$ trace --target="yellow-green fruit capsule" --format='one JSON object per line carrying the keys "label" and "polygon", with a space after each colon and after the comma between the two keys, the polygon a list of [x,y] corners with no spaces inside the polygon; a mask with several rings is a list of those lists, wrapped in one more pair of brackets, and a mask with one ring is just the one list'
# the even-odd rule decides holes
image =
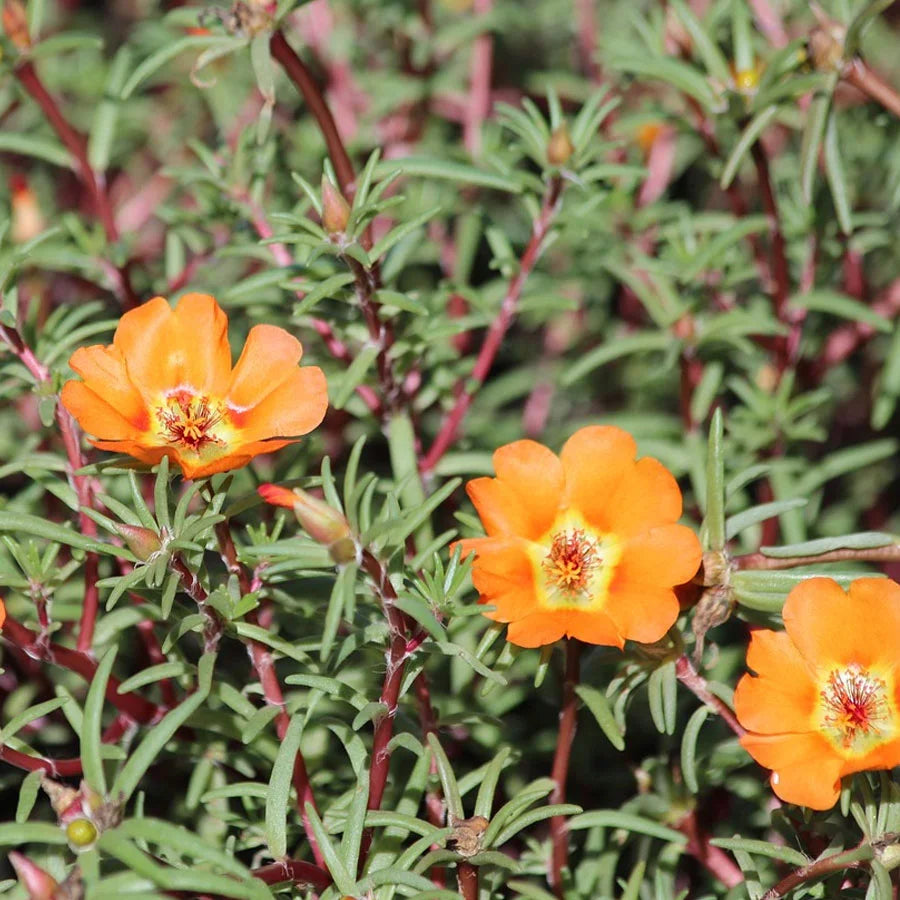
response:
{"label": "yellow-green fruit capsule", "polygon": [[74,845],[78,847],[85,847],[95,842],[98,836],[97,828],[87,819],[75,819],[66,826],[66,834],[69,841]]}

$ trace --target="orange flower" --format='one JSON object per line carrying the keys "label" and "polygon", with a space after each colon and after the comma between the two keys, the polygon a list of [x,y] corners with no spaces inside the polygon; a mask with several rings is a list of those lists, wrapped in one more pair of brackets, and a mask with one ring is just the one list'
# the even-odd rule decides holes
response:
{"label": "orange flower", "polygon": [[6,609],[2,599],[0,599],[0,629],[1,631],[6,618]]}
{"label": "orange flower", "polygon": [[838,799],[841,776],[864,770],[889,769],[900,764],[900,585],[886,579],[862,578],[851,583],[848,594],[832,579],[816,576],[797,585],[788,596],[783,611],[786,632],[760,630],[753,632],[746,663],[758,676],[744,675],[735,692],[736,716],[748,731],[740,742],[760,764],[772,770],[771,787],[782,800],[816,809],[830,809]]}
{"label": "orange flower", "polygon": [[466,489],[485,527],[487,537],[461,541],[464,552],[477,552],[472,576],[482,602],[496,607],[485,615],[497,621],[509,623],[508,641],[523,647],[538,647],[568,635],[589,643],[622,647],[626,639],[651,643],[663,637],[679,615],[679,604],[673,588],[696,574],[701,558],[701,547],[692,530],[676,523],[682,512],[682,496],[672,474],[654,458],[635,460],[636,446],[630,434],[611,426],[581,428],[567,441],[559,457],[538,443],[526,439],[498,448],[493,457],[497,478],[479,478],[469,482]]}
{"label": "orange flower", "polygon": [[297,367],[303,350],[300,342],[286,331],[271,325],[255,325],[250,331],[241,356],[233,368],[227,333],[227,317],[212,296],[191,293],[181,298],[174,310],[159,296],[122,316],[111,345],[80,348],[68,363],[84,381],[67,381],[61,393],[62,404],[94,438],[91,442],[100,449],[125,453],[152,465],[167,456],[180,466],[185,478],[191,479],[244,466],[254,456],[280,449],[315,428],[323,419],[327,406],[326,381],[318,367]]}

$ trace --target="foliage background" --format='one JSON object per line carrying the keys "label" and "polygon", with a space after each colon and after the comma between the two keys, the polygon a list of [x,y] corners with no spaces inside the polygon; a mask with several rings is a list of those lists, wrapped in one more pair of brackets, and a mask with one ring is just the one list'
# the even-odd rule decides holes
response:
{"label": "foliage background", "polygon": [[[714,694],[725,704],[742,669],[748,624],[776,624],[785,593],[804,574],[898,573],[900,290],[896,266],[899,192],[897,5],[880,2],[610,2],[602,0],[342,0],[219,8],[41,1],[27,4],[25,27],[8,1],[0,67],[0,166],[8,177],[10,221],[0,251],[2,287],[0,577],[13,627],[4,629],[0,839],[61,879],[77,865],[90,896],[339,896],[454,895],[458,870],[471,897],[474,864],[482,897],[758,897],[811,859],[860,845],[854,869],[801,880],[793,896],[896,897],[883,847],[900,828],[898,786],[887,777],[857,777],[833,814],[775,808],[768,784],[722,720],[689,690],[680,647],[587,650],[568,788],[572,854],[563,885],[548,885],[549,812],[506,820],[522,827],[469,862],[445,847],[458,779],[465,815],[490,815],[518,796],[538,807],[564,797],[547,780],[557,738],[562,654],[511,651],[479,615],[466,572],[446,549],[455,535],[480,533],[459,480],[490,472],[494,447],[528,435],[556,448],[583,423],[618,423],[675,472],[685,492],[685,516],[726,567],[684,591],[683,634]],[[55,399],[75,346],[109,341],[121,310],[159,293],[173,298],[187,289],[214,293],[230,314],[233,348],[257,321],[288,327],[328,375],[332,409],[324,425],[300,444],[201,487],[168,473],[138,474],[88,448],[80,458]],[[126,789],[125,821],[76,857],[37,784],[46,759],[69,759],[96,791]],[[254,494],[263,480],[315,488],[343,510],[374,562],[336,572],[326,551]],[[317,226],[321,176],[357,189],[347,242]],[[333,113],[340,141],[330,148],[273,29],[293,46]],[[175,540],[149,565],[122,548],[117,523],[169,528]],[[288,791],[298,739],[323,821],[303,822]],[[322,890],[278,878],[264,867],[283,855],[317,864],[336,885]],[[393,736],[383,808],[363,822],[372,779],[386,774],[369,755],[376,731]],[[100,614],[76,660],[52,649],[85,640],[85,591],[99,579]],[[144,722],[105,680],[111,670],[150,705],[155,725]],[[379,700],[409,641],[397,709]],[[212,619],[222,631],[212,680],[202,632]],[[363,823],[375,829],[368,869],[355,876]],[[271,654],[290,722],[260,674]],[[316,861],[308,832],[334,853]],[[28,896],[10,874],[4,893]]]}

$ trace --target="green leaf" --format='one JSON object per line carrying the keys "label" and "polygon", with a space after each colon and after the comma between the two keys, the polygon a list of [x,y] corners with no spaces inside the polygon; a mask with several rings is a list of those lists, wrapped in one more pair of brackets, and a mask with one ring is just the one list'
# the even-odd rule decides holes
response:
{"label": "green leaf", "polygon": [[691,96],[701,104],[707,112],[714,113],[720,110],[723,105],[722,99],[716,95],[708,80],[694,68],[688,64],[671,58],[662,57],[629,55],[630,56],[615,56],[611,61],[612,67],[661,81]]}
{"label": "green leaf", "polygon": [[808,501],[802,498],[792,499],[761,504],[731,516],[725,522],[726,539],[730,540],[747,528],[760,523],[790,510],[797,509],[806,505]]}
{"label": "green leaf", "polygon": [[779,860],[793,866],[801,867],[809,864],[810,860],[802,853],[790,847],[758,840],[734,837],[732,838],[714,838],[710,840],[710,844],[728,850],[739,850],[751,854]]}
{"label": "green leaf", "polygon": [[184,37],[172,42],[167,43],[140,63],[125,83],[120,96],[121,100],[127,100],[139,86],[172,59],[186,50],[199,49],[212,49],[231,50],[246,45],[246,39],[217,35],[194,35]]}
{"label": "green leaf", "polygon": [[510,193],[520,193],[522,189],[517,181],[458,162],[422,157],[411,156],[398,159],[387,160],[377,163],[374,168],[375,177],[381,179],[399,171],[403,175],[440,179],[489,188]]}
{"label": "green leaf", "polygon": [[437,737],[432,731],[427,734],[427,740],[437,766],[442,786],[449,820],[457,820],[465,818],[462,802],[456,778],[451,765]]}
{"label": "green leaf", "polygon": [[67,838],[64,830],[57,825],[33,822],[20,823],[15,822],[0,823],[0,846],[8,846],[17,847],[30,843],[37,843],[57,845],[63,845],[67,843]]}
{"label": "green leaf", "polygon": [[703,526],[709,549],[715,552],[720,552],[724,549],[726,542],[724,473],[723,420],[721,409],[716,409],[713,415],[709,432],[706,473],[706,506]]}
{"label": "green leaf", "polygon": [[771,105],[758,113],[745,128],[725,164],[720,180],[720,186],[726,190],[731,184],[744,158],[768,126],[773,122],[779,111],[779,106]]}
{"label": "green leaf", "polygon": [[489,818],[493,805],[494,796],[500,775],[508,760],[511,752],[509,746],[504,746],[495,756],[487,767],[479,788],[474,807],[474,815]]}
{"label": "green leaf", "polygon": [[8,742],[17,732],[30,723],[48,715],[70,701],[68,697],[64,696],[39,703],[24,710],[11,718],[0,731],[0,744]]}
{"label": "green leaf", "polygon": [[84,713],[81,732],[81,755],[85,779],[101,796],[106,796],[107,787],[101,752],[102,746],[102,716],[107,686],[118,648],[114,645],[103,656],[93,677],[84,705]]}
{"label": "green leaf", "polygon": [[355,894],[355,880],[344,861],[336,850],[315,808],[311,803],[307,802],[305,808],[311,827],[323,857],[324,862],[334,881],[335,886],[341,894]]}
{"label": "green leaf", "polygon": [[0,514],[0,532],[25,533],[79,549],[136,561],[135,557],[126,549],[96,540],[64,526],[30,514],[3,510]]}
{"label": "green leaf", "polygon": [[606,737],[615,748],[620,751],[625,747],[624,735],[617,722],[605,695],[600,691],[587,685],[581,684],[576,687],[576,693],[588,708]]}
{"label": "green leaf", "polygon": [[614,360],[636,353],[655,351],[668,351],[672,345],[672,338],[669,334],[658,332],[646,332],[626,336],[604,343],[583,355],[563,373],[561,380],[562,385],[567,387],[599,367]]}
{"label": "green leaf", "polygon": [[272,768],[266,800],[265,826],[267,843],[271,854],[276,860],[285,856],[287,852],[287,811],[289,806],[293,772],[304,725],[305,714],[297,713],[291,717],[287,731],[281,741],[276,759]]}
{"label": "green leaf", "polygon": [[128,799],[137,787],[146,770],[156,761],[164,747],[175,734],[205,702],[210,690],[216,658],[215,653],[205,653],[200,659],[198,667],[198,682],[196,690],[178,706],[168,712],[160,722],[153,726],[122,768],[114,783],[112,793],[123,795],[123,801]]}
{"label": "green leaf", "polygon": [[681,833],[651,820],[629,813],[612,810],[596,810],[580,814],[570,819],[568,824],[569,830],[577,830],[596,827],[605,827],[622,829],[637,834],[642,834],[682,846],[687,843],[687,837]]}
{"label": "green leaf", "polygon": [[891,333],[892,323],[871,309],[865,304],[845,294],[825,289],[817,289],[807,293],[792,296],[789,301],[790,307],[826,313],[860,323],[864,323],[884,333]]}
{"label": "green leaf", "polygon": [[825,131],[824,148],[824,157],[827,180],[830,188],[841,230],[846,235],[852,234],[853,227],[847,182],[838,139],[836,116],[831,115],[828,119]]}
{"label": "green leaf", "polygon": [[785,558],[817,555],[843,549],[871,549],[890,546],[899,543],[897,536],[880,532],[863,532],[854,534],[813,540],[795,544],[779,546],[760,546],[760,552],[772,558]]}
{"label": "green leaf", "polygon": [[74,168],[74,161],[66,149],[53,140],[45,139],[29,134],[21,134],[8,131],[0,132],[0,151],[24,155],[64,168]]}
{"label": "green leaf", "polygon": [[697,794],[699,790],[696,762],[696,746],[700,730],[710,712],[710,707],[703,705],[694,711],[685,727],[681,747],[681,767],[685,785],[692,794]]}

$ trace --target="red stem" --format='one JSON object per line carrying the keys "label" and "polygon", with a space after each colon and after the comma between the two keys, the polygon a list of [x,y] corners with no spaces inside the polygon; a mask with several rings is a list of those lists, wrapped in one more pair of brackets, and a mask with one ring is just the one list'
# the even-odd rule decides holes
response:
{"label": "red stem", "polygon": [[[57,400],[55,414],[67,457],[67,473],[81,509],[93,507],[93,493],[89,476],[75,474],[85,465],[80,446],[78,430],[74,419]],[[84,579],[85,586],[82,612],[78,630],[77,650],[88,653],[92,645],[94,629],[99,606],[99,590],[97,586],[99,575],[99,556],[94,552],[90,551],[85,554]],[[0,339],[8,345],[31,374],[37,383],[47,385],[50,381],[49,370],[38,360],[17,329],[0,324]],[[96,523],[84,511],[79,511],[79,526],[81,533],[89,537],[96,537],[98,532]]]}
{"label": "red stem", "polygon": [[82,775],[82,763],[80,758],[52,760],[23,753],[5,745],[0,745],[0,759],[20,769],[27,771],[33,771],[42,770],[52,777],[69,777]]}
{"label": "red stem", "polygon": [[484,382],[492,367],[503,340],[515,316],[520,298],[526,282],[540,256],[545,239],[559,209],[562,186],[562,179],[556,175],[550,181],[541,210],[533,226],[531,238],[522,256],[516,275],[511,279],[497,316],[489,328],[481,347],[474,367],[465,387],[461,386],[454,406],[445,418],[436,438],[420,464],[421,471],[426,475],[432,472],[438,462],[456,439],[459,428],[472,402],[477,391]]}
{"label": "red stem", "polygon": [[[414,638],[408,641],[405,635],[406,625],[402,612],[394,605],[397,595],[384,566],[368,549],[362,552],[362,566],[373,582],[390,628],[391,639],[383,685],[380,700],[385,709],[375,726],[371,757],[368,810],[377,810],[381,806],[389,774],[390,752],[388,745],[393,735],[393,726],[398,707],[406,662],[421,642],[421,638]],[[372,829],[366,829],[363,836],[358,869],[359,874],[363,872],[372,840]]]}
{"label": "red stem", "polygon": [[714,877],[730,889],[744,882],[745,878],[741,870],[727,853],[720,848],[710,844],[708,836],[703,833],[698,825],[696,811],[691,811],[679,825],[677,829],[687,836],[688,842],[685,849],[691,855]]}
{"label": "red stem", "polygon": [[855,59],[848,64],[842,73],[843,79],[874,100],[896,116],[900,117],[900,94],[894,87],[884,80],[861,59]]}
{"label": "red stem", "polygon": [[[259,679],[267,705],[278,710],[275,721],[278,738],[283,742],[290,723],[290,718],[286,711],[283,694],[271,654],[264,644],[251,639],[247,645],[252,665]],[[298,749],[295,759],[292,780],[297,796],[298,809],[308,841],[317,865],[324,865],[324,859],[313,829],[306,807],[309,803],[318,813],[318,807],[311,785],[303,753]],[[229,571],[237,577],[242,594],[250,594],[252,585],[246,569],[239,561],[235,544],[228,521],[223,521],[214,526],[223,559]],[[267,627],[270,623],[268,611],[261,615],[255,609],[246,616],[251,624]]]}
{"label": "red stem", "polygon": [[282,32],[278,30],[273,33],[270,42],[270,48],[273,58],[280,64],[299,90],[317,121],[325,141],[330,159],[343,194],[349,199],[353,196],[355,177],[354,170],[333,117],[320,89],[306,66],[287,41]]}
{"label": "red stem", "polygon": [[687,656],[683,655],[676,662],[676,674],[679,681],[683,684],[704,703],[716,711],[736,735],[740,736],[744,734],[745,730],[729,707],[709,690],[706,680],[697,672]]}
{"label": "red stem", "polygon": [[[474,39],[470,65],[470,83],[464,123],[464,144],[470,155],[477,156],[480,150],[480,133],[482,124],[490,111],[490,98],[493,62],[493,36],[489,30],[485,30]],[[472,12],[477,17],[484,19],[491,13],[492,0],[474,0]]]}
{"label": "red stem", "polygon": [[[79,177],[91,197],[96,212],[109,242],[116,243],[120,237],[109,198],[101,179],[90,164],[87,151],[87,143],[83,135],[71,126],[62,113],[56,101],[45,88],[31,61],[26,60],[14,69],[14,75],[26,91],[42,109],[49,123],[75,159]],[[118,286],[124,307],[130,310],[138,305],[139,301],[131,284],[127,265],[115,269],[119,282]]]}
{"label": "red stem", "polygon": [[291,881],[298,886],[310,885],[317,891],[323,891],[331,885],[332,881],[330,874],[319,866],[302,860],[284,859],[253,870],[252,875],[270,885]]}
{"label": "red stem", "polygon": [[[40,636],[8,615],[0,635],[26,653],[30,657],[63,667],[77,674],[90,684],[98,668],[96,661],[83,652],[45,641],[40,641]],[[166,711],[134,693],[118,694],[120,682],[115,676],[110,675],[105,695],[110,703],[137,722],[146,723],[153,722]]]}
{"label": "red stem", "polygon": [[769,557],[759,552],[735,557],[731,560],[734,567],[743,570],[780,570],[809,565],[816,565],[833,562],[856,561],[887,563],[900,561],[900,542],[881,547],[864,549],[840,549],[816,555],[783,558]]}
{"label": "red stem", "polygon": [[460,861],[457,867],[457,876],[460,894],[464,900],[478,900],[479,892],[479,872],[477,867],[468,862]]}
{"label": "red stem", "polygon": [[[576,692],[580,677],[580,659],[582,644],[574,638],[567,638],[565,645],[565,667],[557,743],[551,774],[555,786],[550,799],[551,804],[565,803],[567,778],[571,752],[577,725],[577,708],[578,700]],[[552,848],[550,883],[557,897],[561,900],[564,896],[563,871],[568,866],[568,835],[567,820],[565,816],[554,816],[550,821]]]}

